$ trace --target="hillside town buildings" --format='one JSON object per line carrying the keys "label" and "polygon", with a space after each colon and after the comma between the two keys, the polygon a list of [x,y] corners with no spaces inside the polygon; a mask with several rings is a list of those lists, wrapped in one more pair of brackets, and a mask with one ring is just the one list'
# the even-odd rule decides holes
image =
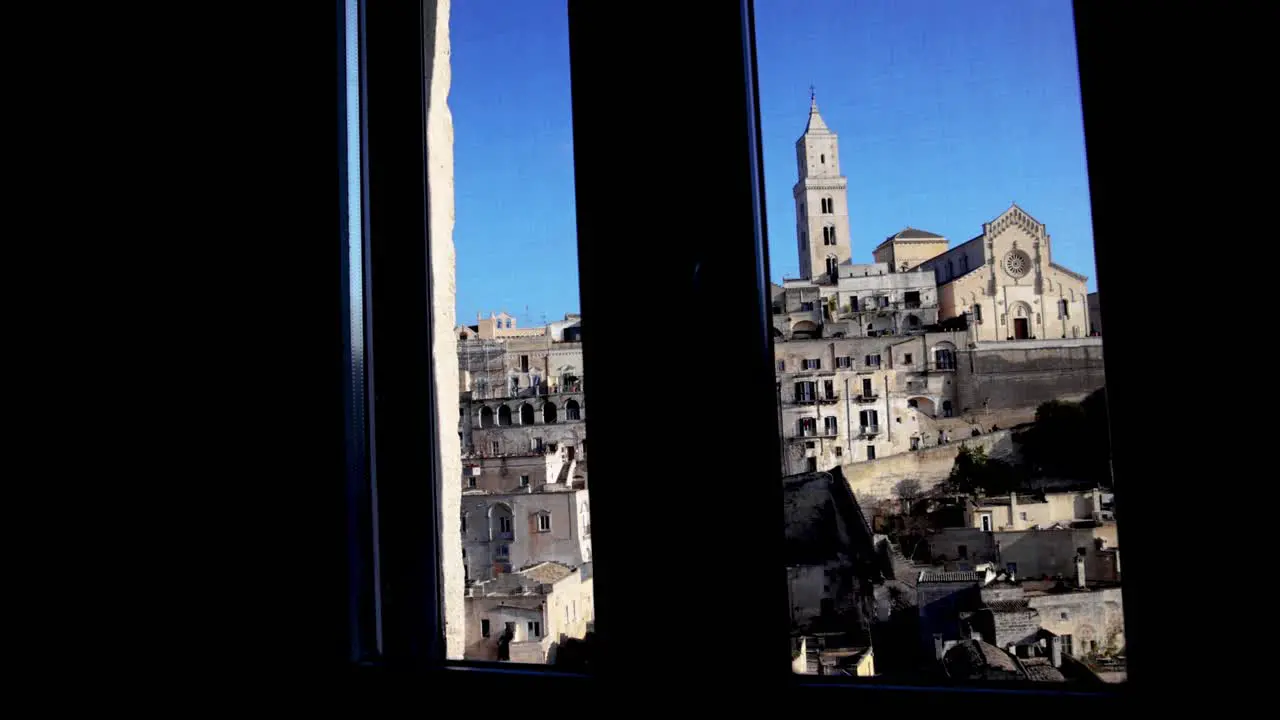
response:
{"label": "hillside town buildings", "polygon": [[[793,668],[798,672],[860,676],[922,672],[949,678],[1095,682],[1100,677],[1079,658],[1123,650],[1119,553],[1114,518],[1100,489],[959,499],[951,524],[933,529],[924,551],[908,559],[868,522],[858,481],[874,463],[986,437],[992,449],[1013,444],[1007,430],[996,439],[998,418],[1030,416],[1042,401],[1082,396],[1104,385],[1096,295],[1087,294],[1085,277],[1054,262],[1047,227],[1015,204],[981,225],[981,233],[953,247],[942,235],[908,226],[868,249],[872,262],[854,262],[847,180],[841,171],[839,140],[811,99],[808,123],[796,144],[798,178],[793,190],[801,276],[771,287],[774,353],[787,523],[787,582],[791,604]],[[586,400],[582,318],[576,314],[536,327],[520,327],[515,317],[499,311],[458,329],[463,554],[466,576],[466,657],[522,662],[555,662],[556,648],[589,635],[593,626]]]}

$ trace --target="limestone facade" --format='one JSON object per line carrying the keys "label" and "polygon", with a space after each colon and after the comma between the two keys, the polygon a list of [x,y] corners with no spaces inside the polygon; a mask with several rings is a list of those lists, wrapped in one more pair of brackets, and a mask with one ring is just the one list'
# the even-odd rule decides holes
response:
{"label": "limestone facade", "polygon": [[462,492],[460,513],[462,548],[468,585],[482,582],[502,574],[518,571],[543,562],[556,562],[573,568],[592,560],[588,491],[559,485],[545,485],[523,491],[505,493],[470,490]]}

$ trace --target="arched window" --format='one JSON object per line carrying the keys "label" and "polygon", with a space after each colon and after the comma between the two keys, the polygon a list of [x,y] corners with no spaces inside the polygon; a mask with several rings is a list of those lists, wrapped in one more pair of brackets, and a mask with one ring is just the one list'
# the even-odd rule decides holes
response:
{"label": "arched window", "polygon": [[569,399],[565,404],[565,412],[567,420],[580,420],[580,407],[578,402],[573,399]]}
{"label": "arched window", "polygon": [[1065,299],[1060,299],[1058,302],[1058,311],[1059,309],[1058,317],[1061,319],[1065,319],[1070,317],[1069,310],[1069,302]]}
{"label": "arched window", "polygon": [[834,257],[826,257],[826,272],[833,278],[835,278],[838,272],[838,260]]}
{"label": "arched window", "polygon": [[954,370],[956,366],[955,346],[949,342],[942,342],[934,347],[934,358],[936,370]]}
{"label": "arched window", "polygon": [[498,408],[497,414],[498,426],[508,426],[512,425],[512,415],[511,410],[507,405],[503,405]]}
{"label": "arched window", "polygon": [[493,410],[489,407],[485,406],[480,409],[479,416],[479,427],[484,428],[493,426],[494,422],[494,415]]}
{"label": "arched window", "polygon": [[825,164],[825,154],[820,154],[820,163]]}
{"label": "arched window", "polygon": [[514,516],[511,508],[503,503],[497,503],[489,507],[488,513],[490,540],[514,541]]}
{"label": "arched window", "polygon": [[552,402],[549,401],[544,403],[542,408],[543,414],[543,423],[555,423],[557,419],[557,406]]}
{"label": "arched window", "polygon": [[520,424],[525,425],[531,425],[535,423],[535,413],[533,407],[528,403],[522,403],[519,409],[520,415]]}

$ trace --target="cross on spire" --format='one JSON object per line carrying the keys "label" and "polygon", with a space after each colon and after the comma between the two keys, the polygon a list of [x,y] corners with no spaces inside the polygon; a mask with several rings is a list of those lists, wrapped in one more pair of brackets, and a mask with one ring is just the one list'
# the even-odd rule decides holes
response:
{"label": "cross on spire", "polygon": [[809,87],[810,91],[810,95],[811,103],[812,105],[816,100],[816,94],[814,86],[811,84]]}

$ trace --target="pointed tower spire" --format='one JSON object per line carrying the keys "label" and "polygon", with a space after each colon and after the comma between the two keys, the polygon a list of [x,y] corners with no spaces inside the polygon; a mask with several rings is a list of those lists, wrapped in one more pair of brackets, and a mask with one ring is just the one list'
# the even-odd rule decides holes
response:
{"label": "pointed tower spire", "polygon": [[816,94],[813,84],[810,87],[811,100],[807,125],[806,123],[805,133],[816,131],[830,131],[820,114],[816,101]]}

